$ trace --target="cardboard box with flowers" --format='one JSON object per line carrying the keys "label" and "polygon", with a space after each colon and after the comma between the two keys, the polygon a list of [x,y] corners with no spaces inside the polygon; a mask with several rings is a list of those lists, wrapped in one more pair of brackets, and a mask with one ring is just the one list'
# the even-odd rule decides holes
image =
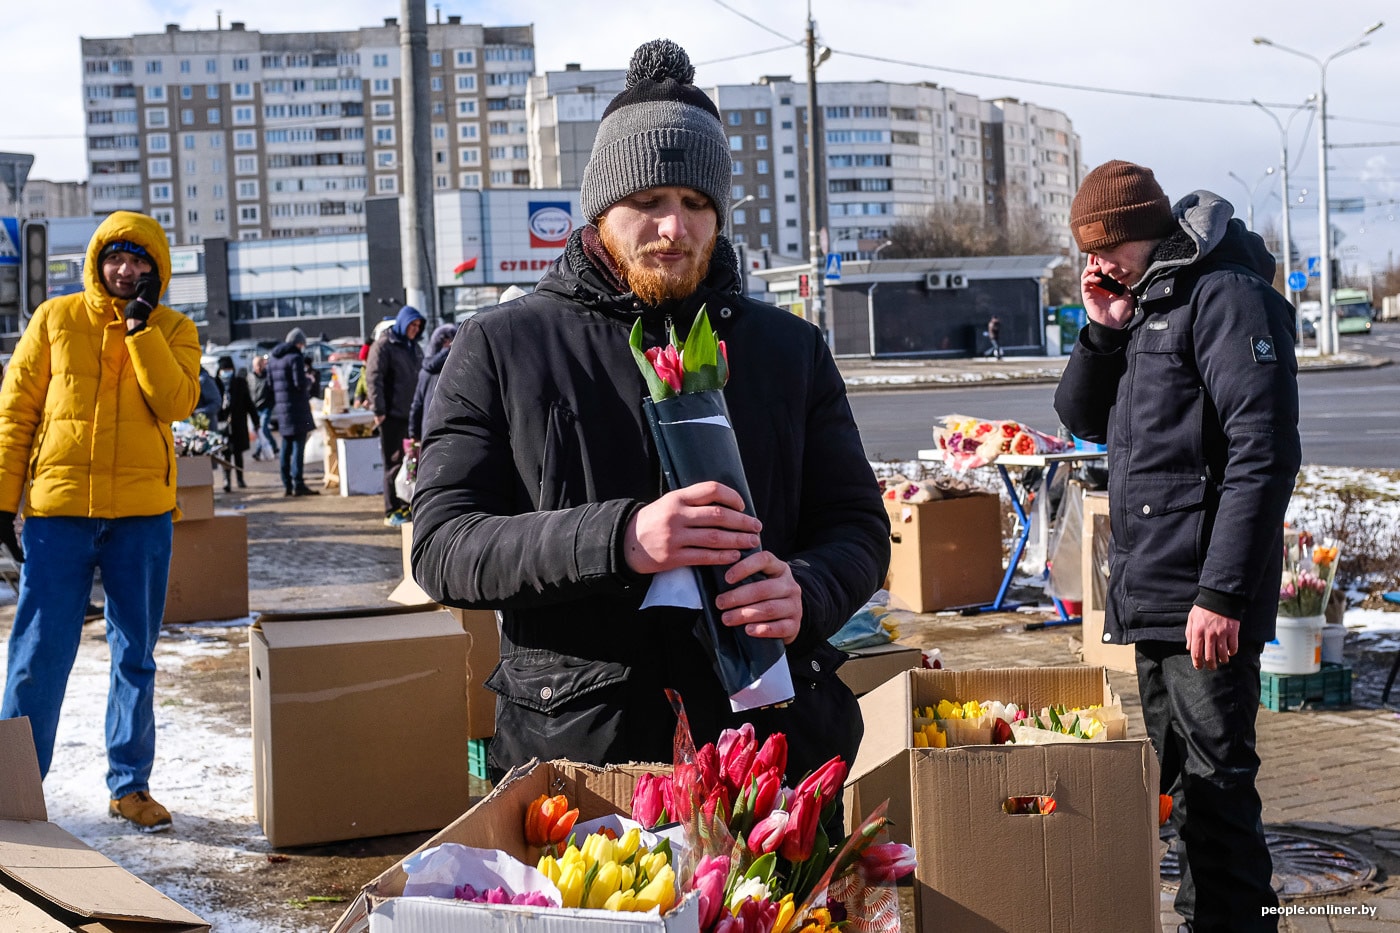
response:
{"label": "cardboard box with flowers", "polygon": [[[1158,829],[1162,819],[1157,760],[1147,739],[1128,740],[1120,704],[1101,667],[967,671],[915,670],[888,682],[860,699],[866,733],[850,775],[850,820],[857,820],[886,799],[895,840],[911,843],[919,855],[914,881],[916,920],[925,931],[1147,930],[1158,924]],[[949,747],[923,747],[915,737],[923,719],[940,725]],[[1089,741],[1071,734],[1078,719],[1081,733],[1094,731]],[[1035,717],[1050,729],[1035,729]]]}
{"label": "cardboard box with flowers", "polygon": [[913,852],[905,845],[878,841],[886,820],[878,810],[837,846],[827,837],[847,766],[836,757],[791,789],[783,787],[787,745],[781,733],[758,745],[750,725],[696,751],[686,729],[678,729],[676,767],[632,765],[598,768],[564,762],[532,763],[509,774],[486,799],[403,861],[366,886],[335,927],[335,933],[455,933],[506,930],[696,933],[891,933],[900,927],[893,881],[913,870]]}

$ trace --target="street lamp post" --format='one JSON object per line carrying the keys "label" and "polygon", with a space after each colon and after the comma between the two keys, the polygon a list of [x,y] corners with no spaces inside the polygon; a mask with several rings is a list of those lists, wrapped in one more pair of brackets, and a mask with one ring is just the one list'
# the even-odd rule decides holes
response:
{"label": "street lamp post", "polygon": [[1288,180],[1288,156],[1289,142],[1288,135],[1292,120],[1299,113],[1310,108],[1318,96],[1314,93],[1290,113],[1287,122],[1280,121],[1274,113],[1257,100],[1251,100],[1252,104],[1262,110],[1276,124],[1280,134],[1280,160],[1282,215],[1281,222],[1282,250],[1281,248],[1286,296],[1296,308],[1295,292],[1287,284],[1292,272],[1292,253],[1290,220],[1291,208]]}
{"label": "street lamp post", "polygon": [[729,206],[727,232],[731,243],[735,245],[736,257],[739,263],[739,275],[742,294],[747,294],[747,267],[746,244],[736,243],[734,214],[736,209],[742,205],[756,200],[756,195],[748,194],[739,199],[732,201]]}
{"label": "street lamp post", "polygon": [[819,235],[824,220],[820,195],[820,172],[822,151],[816,80],[816,68],[830,56],[831,51],[828,47],[816,48],[815,24],[812,18],[809,0],[806,36],[807,104],[807,133],[809,248],[809,298],[817,325],[824,340],[830,343],[824,300],[824,257]]}
{"label": "street lamp post", "polygon": [[1319,351],[1323,356],[1337,353],[1336,321],[1332,302],[1330,209],[1328,202],[1327,133],[1327,120],[1325,80],[1327,66],[1332,60],[1370,44],[1364,38],[1382,27],[1384,22],[1377,22],[1365,30],[1352,43],[1321,60],[1307,53],[1280,45],[1262,36],[1253,38],[1254,44],[1268,46],[1310,60],[1319,67],[1318,112],[1319,207],[1320,259],[1320,290]]}
{"label": "street lamp post", "polygon": [[871,262],[875,261],[883,250],[893,245],[893,240],[885,240],[878,246],[875,249],[871,254]]}
{"label": "street lamp post", "polygon": [[1254,231],[1255,227],[1254,216],[1254,203],[1257,196],[1257,190],[1259,185],[1273,174],[1274,168],[1269,166],[1263,175],[1252,187],[1233,171],[1228,172],[1229,177],[1241,184],[1249,195],[1246,207],[1247,221],[1247,226],[1250,231]]}

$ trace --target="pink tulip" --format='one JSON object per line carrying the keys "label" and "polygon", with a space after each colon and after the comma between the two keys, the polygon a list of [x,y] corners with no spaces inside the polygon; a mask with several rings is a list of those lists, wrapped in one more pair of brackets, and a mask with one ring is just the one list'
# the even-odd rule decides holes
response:
{"label": "pink tulip", "polygon": [[776,851],[783,840],[791,817],[786,811],[774,810],[755,825],[750,831],[747,838],[747,844],[750,852],[756,856],[764,855]]}
{"label": "pink tulip", "polygon": [[683,378],[683,371],[679,353],[675,347],[670,345],[658,348],[652,348],[645,351],[645,356],[655,369],[658,376],[677,393],[681,393]]}
{"label": "pink tulip", "polygon": [[860,858],[860,867],[870,884],[891,883],[911,873],[916,867],[915,851],[910,847],[899,843],[891,842],[886,844],[873,845],[865,849]]}
{"label": "pink tulip", "polygon": [[778,851],[781,857],[792,863],[804,862],[812,856],[820,809],[819,801],[811,794],[799,794],[793,805]]}
{"label": "pink tulip", "polygon": [[634,790],[632,801],[632,818],[647,828],[656,826],[665,821],[667,813],[665,800],[667,788],[670,782],[666,776],[645,774],[639,778]]}
{"label": "pink tulip", "polygon": [[724,360],[727,367],[728,363],[727,349],[725,341],[719,339],[718,344],[719,353]]}
{"label": "pink tulip", "polygon": [[768,933],[777,919],[778,905],[767,899],[761,901],[750,898],[742,903],[735,914],[724,913],[715,929],[715,933]]}
{"label": "pink tulip", "polygon": [[799,799],[810,796],[815,792],[820,794],[820,807],[825,808],[841,790],[847,771],[847,766],[839,756],[835,756],[803,780],[795,790]]}
{"label": "pink tulip", "polygon": [[700,929],[709,930],[723,908],[725,890],[731,862],[727,856],[704,856],[700,861],[695,872],[693,883],[700,899]]}

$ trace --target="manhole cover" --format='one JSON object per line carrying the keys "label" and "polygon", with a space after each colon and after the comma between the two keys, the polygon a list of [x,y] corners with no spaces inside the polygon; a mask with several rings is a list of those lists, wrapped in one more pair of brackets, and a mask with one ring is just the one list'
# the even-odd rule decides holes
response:
{"label": "manhole cover", "polygon": [[[1266,841],[1273,860],[1272,885],[1282,902],[1297,899],[1339,894],[1353,890],[1371,881],[1377,871],[1374,863],[1351,849],[1330,842],[1284,833],[1266,832]],[[1171,846],[1162,858],[1160,872],[1162,888],[1174,892],[1180,884],[1180,864],[1176,846]]]}

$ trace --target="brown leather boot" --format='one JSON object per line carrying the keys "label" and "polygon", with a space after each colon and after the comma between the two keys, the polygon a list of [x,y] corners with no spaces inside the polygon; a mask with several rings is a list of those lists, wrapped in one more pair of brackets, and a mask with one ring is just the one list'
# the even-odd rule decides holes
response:
{"label": "brown leather boot", "polygon": [[139,831],[145,833],[155,833],[167,831],[172,827],[172,819],[168,810],[156,801],[145,791],[135,791],[109,803],[109,816],[125,819]]}

